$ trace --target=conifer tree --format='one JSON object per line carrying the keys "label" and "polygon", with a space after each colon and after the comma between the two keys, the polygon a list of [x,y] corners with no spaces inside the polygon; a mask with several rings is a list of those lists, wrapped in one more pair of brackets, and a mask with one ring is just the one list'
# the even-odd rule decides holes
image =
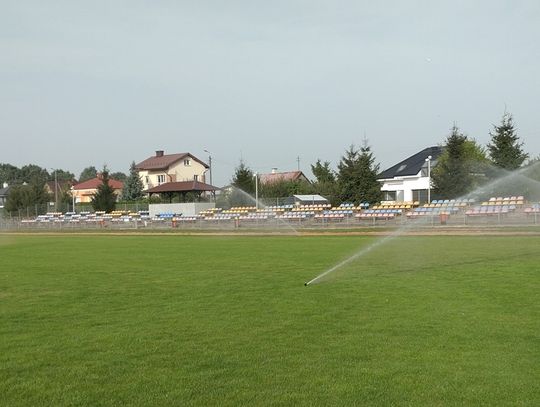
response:
{"label": "conifer tree", "polygon": [[139,176],[138,171],[135,166],[135,162],[132,162],[130,168],[130,173],[124,183],[122,194],[122,199],[126,201],[133,201],[140,200],[143,196],[143,190],[144,186]]}
{"label": "conifer tree", "polygon": [[336,177],[334,171],[330,167],[330,161],[321,162],[319,158],[316,163],[311,165],[312,172],[316,179],[317,183],[330,183],[336,181]]}
{"label": "conifer tree", "polygon": [[108,213],[114,210],[116,206],[116,196],[112,187],[109,183],[109,175],[108,171],[105,166],[101,174],[101,179],[102,183],[97,187],[97,192],[93,196],[91,202],[92,207],[96,211],[104,211]]}
{"label": "conifer tree", "polygon": [[375,163],[375,159],[368,144],[365,140],[363,145],[359,151],[352,144],[345,154],[338,165],[338,178],[339,194],[341,201],[357,203],[365,202],[374,203],[380,201],[382,197],[382,193],[380,189],[380,184],[377,180],[377,175],[379,171],[379,165]]}
{"label": "conifer tree", "polygon": [[232,180],[232,185],[241,190],[251,195],[255,190],[255,186],[254,175],[251,169],[245,165],[244,161],[241,159],[239,166],[235,169],[235,173]]}
{"label": "conifer tree", "polygon": [[311,170],[316,179],[316,180],[313,184],[313,191],[329,199],[332,204],[336,204],[338,199],[338,186],[335,172],[330,167],[330,161],[321,162],[319,158],[316,163],[311,165]]}
{"label": "conifer tree", "polygon": [[494,133],[490,132],[491,142],[488,146],[488,150],[490,155],[491,160],[495,166],[508,170],[518,169],[529,156],[523,150],[523,142],[520,142],[513,123],[513,116],[505,111],[499,126],[494,125]]}
{"label": "conifer tree", "polygon": [[444,156],[439,161],[431,173],[431,180],[433,187],[434,195],[438,197],[450,199],[460,197],[471,191],[474,185],[473,177],[471,174],[471,164],[467,157],[467,137],[461,133],[456,124],[452,128],[451,133],[446,140]]}
{"label": "conifer tree", "polygon": [[251,169],[245,165],[242,159],[239,165],[235,170],[231,185],[234,187],[231,193],[228,197],[230,206],[247,206],[256,205],[253,196],[255,190],[255,182],[254,175]]}

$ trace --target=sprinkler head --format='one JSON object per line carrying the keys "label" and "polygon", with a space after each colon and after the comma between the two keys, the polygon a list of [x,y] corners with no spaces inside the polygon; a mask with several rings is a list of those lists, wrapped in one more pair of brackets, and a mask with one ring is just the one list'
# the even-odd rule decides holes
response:
{"label": "sprinkler head", "polygon": [[308,282],[306,282],[305,281],[304,286],[308,286]]}

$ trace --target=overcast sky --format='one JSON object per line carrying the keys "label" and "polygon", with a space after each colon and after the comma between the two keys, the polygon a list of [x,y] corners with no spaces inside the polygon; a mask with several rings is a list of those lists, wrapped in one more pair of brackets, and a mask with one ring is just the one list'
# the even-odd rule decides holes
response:
{"label": "overcast sky", "polygon": [[505,109],[512,113],[527,153],[540,155],[540,1],[277,1],[135,1],[48,1],[0,0],[0,162],[21,166],[30,163],[69,170],[77,176],[84,167],[108,165],[111,170],[127,172],[131,161],[142,161],[161,148],[167,153],[188,152],[207,161],[207,149],[213,154],[214,184],[221,186],[229,182],[241,158],[256,172],[295,170],[300,156],[300,168],[311,178],[310,165],[320,158],[335,166],[350,144],[361,145],[365,134],[382,170],[426,147],[442,143],[454,121],[469,136],[486,145],[492,125],[499,122]]}

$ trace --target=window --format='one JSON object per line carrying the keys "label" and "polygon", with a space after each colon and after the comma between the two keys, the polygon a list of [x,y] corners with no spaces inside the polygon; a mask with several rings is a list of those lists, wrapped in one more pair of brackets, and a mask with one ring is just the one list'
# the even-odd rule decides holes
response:
{"label": "window", "polygon": [[194,181],[198,181],[198,175],[194,175]]}
{"label": "window", "polygon": [[417,190],[412,190],[412,193],[413,201],[417,201],[421,203],[422,204],[427,202],[428,196],[427,198],[428,193],[427,189],[421,189]]}
{"label": "window", "polygon": [[184,166],[191,166],[191,160],[189,159],[185,159],[184,162]]}
{"label": "window", "polygon": [[383,191],[384,194],[383,199],[385,201],[396,201],[396,191]]}
{"label": "window", "polygon": [[162,174],[157,176],[158,184],[166,183],[165,182],[165,175]]}

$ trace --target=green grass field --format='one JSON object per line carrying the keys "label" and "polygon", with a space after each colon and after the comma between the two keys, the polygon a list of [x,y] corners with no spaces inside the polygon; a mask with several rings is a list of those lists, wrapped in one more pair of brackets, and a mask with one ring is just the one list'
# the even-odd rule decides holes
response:
{"label": "green grass field", "polygon": [[118,236],[10,236],[0,236],[0,405],[12,406],[111,405],[408,405],[412,406],[463,405],[540,405],[540,237],[399,237],[339,270],[322,283],[306,287],[302,284],[376,239],[371,237],[331,236],[312,237]]}

